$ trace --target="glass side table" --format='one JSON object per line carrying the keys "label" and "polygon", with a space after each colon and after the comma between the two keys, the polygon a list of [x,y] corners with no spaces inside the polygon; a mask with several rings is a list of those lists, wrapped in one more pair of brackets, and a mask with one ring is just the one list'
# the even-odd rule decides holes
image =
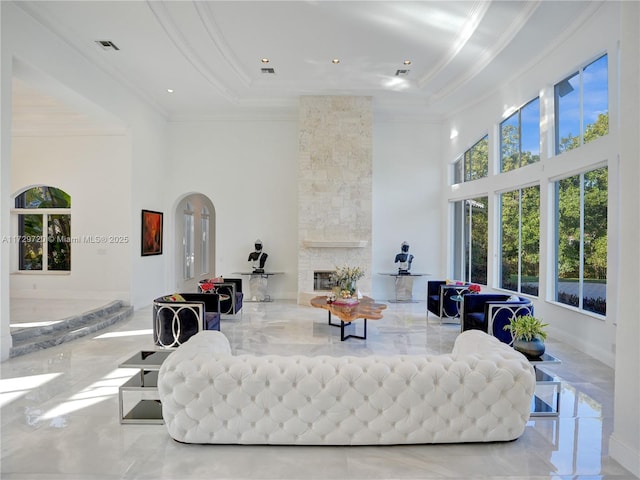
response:
{"label": "glass side table", "polygon": [[562,364],[561,360],[545,352],[541,357],[534,359],[529,359],[534,369],[536,380],[536,390],[532,402],[531,417],[537,417],[548,416],[555,417],[559,416],[560,402],[561,383],[555,376],[548,373],[540,368],[544,366]]}
{"label": "glass side table", "polygon": [[[140,370],[119,388],[119,415],[121,424],[163,424],[162,410],[157,387],[158,372],[162,364],[172,350],[156,351],[147,350],[139,352],[120,364],[118,368],[135,368]],[[136,393],[137,403],[125,413],[125,396],[132,392]]]}

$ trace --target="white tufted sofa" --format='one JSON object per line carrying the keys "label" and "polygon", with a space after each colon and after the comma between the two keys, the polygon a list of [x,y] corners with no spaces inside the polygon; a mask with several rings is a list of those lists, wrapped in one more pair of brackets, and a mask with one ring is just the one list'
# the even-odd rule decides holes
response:
{"label": "white tufted sofa", "polygon": [[202,331],[171,353],[160,368],[158,385],[164,420],[171,437],[180,442],[206,444],[370,445],[508,441],[518,438],[523,432],[529,416],[535,384],[534,370],[524,356],[495,338],[476,329],[458,335],[452,354],[376,356],[361,357],[232,355],[228,341],[222,333],[215,331]]}

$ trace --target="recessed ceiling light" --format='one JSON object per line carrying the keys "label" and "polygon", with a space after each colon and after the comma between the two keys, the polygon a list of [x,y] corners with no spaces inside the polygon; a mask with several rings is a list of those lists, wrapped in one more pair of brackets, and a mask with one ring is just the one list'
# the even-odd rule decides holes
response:
{"label": "recessed ceiling light", "polygon": [[411,65],[412,61],[411,63],[411,60],[406,60],[402,63],[404,63],[404,65]]}
{"label": "recessed ceiling light", "polygon": [[269,63],[270,60],[267,58],[262,58],[261,61],[263,63]]}
{"label": "recessed ceiling light", "polygon": [[174,89],[168,88],[167,91],[169,93],[174,93]]}
{"label": "recessed ceiling light", "polygon": [[332,63],[334,64],[338,64],[340,63],[340,59],[336,58],[334,58],[333,60],[332,58]]}

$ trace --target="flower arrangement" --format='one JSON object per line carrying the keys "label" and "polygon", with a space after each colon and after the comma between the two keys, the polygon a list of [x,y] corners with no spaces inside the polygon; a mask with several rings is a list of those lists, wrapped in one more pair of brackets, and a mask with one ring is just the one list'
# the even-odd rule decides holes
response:
{"label": "flower arrangement", "polygon": [[330,280],[336,284],[340,291],[340,296],[344,298],[351,296],[355,293],[356,285],[356,281],[364,277],[364,271],[359,267],[350,267],[345,265],[341,267],[336,267],[336,271],[330,275]]}
{"label": "flower arrangement", "polygon": [[480,285],[476,284],[471,284],[468,288],[469,293],[475,294],[480,293],[481,289]]}

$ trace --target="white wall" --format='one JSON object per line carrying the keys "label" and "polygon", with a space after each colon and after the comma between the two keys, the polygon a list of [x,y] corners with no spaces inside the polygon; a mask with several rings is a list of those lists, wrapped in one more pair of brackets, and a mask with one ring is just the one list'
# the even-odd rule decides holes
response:
{"label": "white wall", "polygon": [[[27,273],[11,273],[11,297],[37,297],[41,295],[57,297],[76,298],[83,296],[100,299],[120,299],[130,302],[131,254],[133,232],[131,228],[130,215],[131,195],[130,176],[120,173],[129,171],[130,159],[130,146],[126,136],[57,136],[53,137],[33,136],[14,137],[12,145],[12,167],[11,186],[14,194],[34,185],[49,185],[62,189],[71,196],[71,236],[77,243],[72,243],[71,260],[72,269],[70,274],[32,275]],[[12,253],[11,258],[16,259],[18,253]],[[18,269],[14,263],[12,272]],[[13,249],[17,249],[17,244],[12,244]]]}
{"label": "white wall", "polygon": [[638,274],[640,268],[640,196],[638,186],[640,182],[640,85],[640,59],[638,53],[640,49],[640,4],[636,2],[624,2],[621,8],[621,70],[620,87],[623,100],[620,110],[620,197],[625,199],[620,208],[621,219],[619,239],[620,251],[624,252],[619,271],[619,315],[617,324],[614,410],[614,430],[610,440],[610,455],[640,478],[640,376],[639,372],[640,356],[638,345],[640,338],[640,322],[638,322],[637,305],[639,293]]}
{"label": "white wall", "polygon": [[401,245],[405,240],[411,246],[409,251],[414,257],[411,272],[415,274],[424,273],[430,275],[414,278],[413,299],[426,301],[426,282],[430,279],[445,278],[439,262],[442,249],[440,231],[444,226],[440,203],[443,188],[441,179],[443,166],[440,160],[441,129],[439,124],[431,122],[385,119],[377,120],[374,114],[373,157],[373,297],[382,300],[395,299],[395,278],[379,274],[397,272],[398,265],[394,263],[395,255],[400,252]]}
{"label": "white wall", "polygon": [[[298,133],[297,115],[294,111],[291,115],[273,119],[248,118],[231,120],[191,122],[176,122],[171,124],[170,160],[173,164],[165,184],[165,210],[172,215],[165,218],[167,232],[175,222],[173,214],[178,201],[185,193],[196,192],[207,196],[214,204],[216,215],[216,275],[235,277],[234,272],[249,272],[252,268],[247,256],[254,250],[254,241],[259,238],[263,243],[263,250],[269,255],[266,265],[266,271],[285,273],[269,278],[269,295],[275,299],[295,299],[297,294],[297,186]],[[175,238],[164,244],[170,256],[175,254]],[[176,277],[173,265],[169,275],[170,283]],[[248,290],[248,277],[244,276],[247,286],[243,289]]]}
{"label": "white wall", "polygon": [[[175,166],[170,163],[168,152],[168,135],[165,121],[145,109],[137,110],[133,108],[128,117],[131,121],[132,157],[131,174],[131,194],[132,202],[130,206],[131,219],[131,229],[133,233],[133,240],[130,260],[132,264],[131,288],[133,306],[137,308],[150,305],[153,299],[167,292],[169,285],[167,274],[173,259],[171,252],[163,249],[163,255],[141,257],[141,210],[144,209],[169,213],[166,193],[162,187],[167,178],[171,178],[171,173]],[[166,238],[170,233],[169,227],[165,224],[163,229],[166,246]]]}
{"label": "white wall", "polygon": [[[610,366],[615,364],[615,323],[618,317],[617,294],[619,281],[618,240],[619,223],[618,168],[618,74],[619,4],[615,2],[604,2],[597,11],[566,38],[531,64],[529,69],[499,85],[498,89],[465,110],[452,115],[445,124],[445,133],[455,128],[459,133],[458,137],[443,143],[443,162],[452,162],[484,135],[489,132],[489,146],[494,159],[498,159],[498,125],[505,118],[504,113],[510,107],[518,108],[540,94],[542,119],[541,162],[515,171],[451,187],[445,196],[450,200],[489,195],[489,232],[497,237],[499,226],[497,196],[501,190],[509,189],[532,182],[539,183],[541,188],[541,259],[552,258],[554,237],[551,199],[554,180],[607,162],[609,170],[609,212],[608,297],[606,318],[585,314],[554,302],[552,289],[554,272],[550,263],[543,261],[540,267],[540,296],[533,299],[536,313],[550,324],[549,331],[551,336],[567,342]],[[605,52],[609,55],[609,96],[610,134],[559,156],[552,156],[553,114],[553,85]],[[498,243],[490,241],[489,262],[489,288],[498,285]],[[449,232],[445,232],[444,245],[450,245]],[[443,261],[451,257],[449,251]]]}
{"label": "white wall", "polygon": [[[11,116],[12,112],[11,89],[13,72],[12,68],[11,49],[9,48],[7,31],[4,27],[7,17],[0,3],[0,236],[10,235],[11,184]],[[9,279],[10,265],[10,244],[0,241],[0,360],[7,359],[12,343],[9,318],[10,312],[10,283]]]}

